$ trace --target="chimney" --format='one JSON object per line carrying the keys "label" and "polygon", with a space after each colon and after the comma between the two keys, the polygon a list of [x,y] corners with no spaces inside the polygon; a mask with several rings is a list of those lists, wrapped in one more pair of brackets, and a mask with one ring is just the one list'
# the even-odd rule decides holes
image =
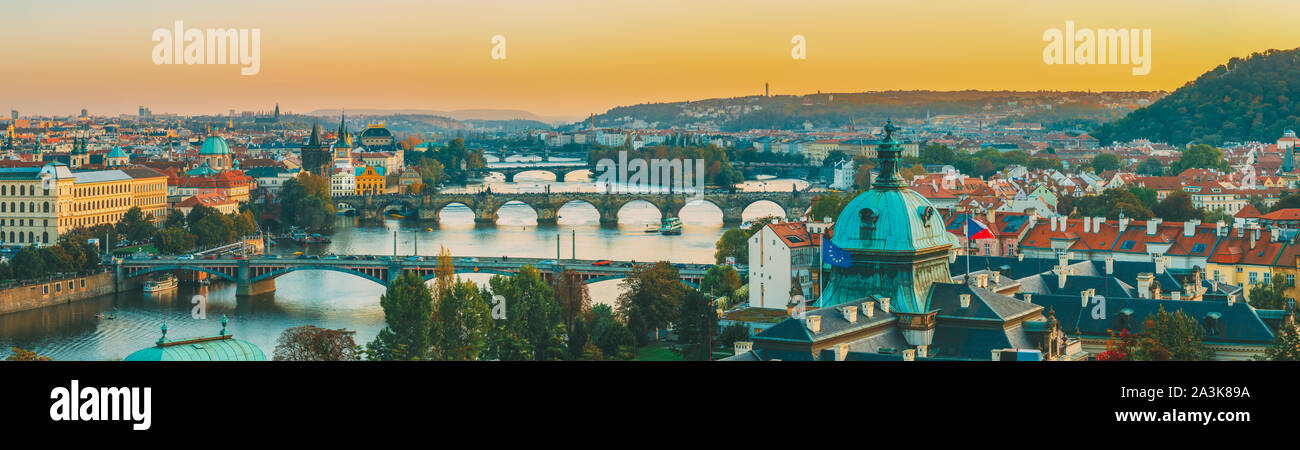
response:
{"label": "chimney", "polygon": [[1083,233],[1086,233],[1085,234],[1090,232],[1091,228],[1092,219],[1088,217],[1084,217],[1086,218],[1083,218]]}
{"label": "chimney", "polygon": [[1018,261],[1023,261],[1025,256],[1023,253],[1019,252],[1017,254]]}
{"label": "chimney", "polygon": [[1058,253],[1058,265],[1063,268],[1069,265],[1069,259],[1068,254],[1062,251]]}
{"label": "chimney", "polygon": [[1106,217],[1095,217],[1094,220],[1093,230],[1095,234],[1096,233],[1100,232],[1102,226],[1106,221]]}
{"label": "chimney", "polygon": [[970,294],[960,294],[960,307],[964,309],[969,308],[970,304]]}
{"label": "chimney", "polygon": [[1146,234],[1149,236],[1154,236],[1156,233],[1160,224],[1162,223],[1162,219],[1158,218],[1152,218],[1147,221]]}
{"label": "chimney", "polygon": [[975,279],[977,287],[986,289],[988,286],[988,274],[978,274]]}
{"label": "chimney", "polygon": [[1058,290],[1063,290],[1066,284],[1068,269],[1064,266],[1058,266],[1052,270],[1057,275],[1058,281]]}
{"label": "chimney", "polygon": [[1028,303],[1032,303],[1032,293],[1024,293],[1023,296],[1024,301]]}
{"label": "chimney", "polygon": [[993,272],[993,276],[992,278],[995,285],[1000,283],[1000,271],[995,271]]}
{"label": "chimney", "polygon": [[1260,237],[1260,229],[1258,224],[1251,223],[1251,249],[1254,249],[1256,245],[1256,241],[1258,241]]}
{"label": "chimney", "polygon": [[1194,237],[1196,229],[1200,222],[1199,220],[1191,220],[1183,222],[1183,233],[1184,237]]}
{"label": "chimney", "polygon": [[1219,289],[1218,284],[1218,280],[1211,280],[1211,291],[1215,293],[1218,293]]}
{"label": "chimney", "polygon": [[1002,350],[1000,349],[993,349],[991,352],[992,359],[990,360],[995,361],[1000,361],[1001,359],[1001,354]]}
{"label": "chimney", "polygon": [[861,303],[861,309],[864,315],[869,319],[874,317],[875,309],[875,302],[871,301]]}
{"label": "chimney", "polygon": [[916,351],[913,349],[906,349],[902,351],[902,356],[904,361],[914,361]]}
{"label": "chimney", "polygon": [[1235,303],[1235,296],[1233,295],[1228,295],[1226,301],[1227,306],[1232,307]]}
{"label": "chimney", "polygon": [[1155,264],[1155,274],[1163,274],[1165,271],[1166,257],[1158,255],[1153,257]]}
{"label": "chimney", "polygon": [[1216,222],[1216,236],[1225,236],[1225,223],[1221,220]]}
{"label": "chimney", "polygon": [[1051,219],[1051,231],[1057,231],[1057,223],[1058,221],[1056,216],[1053,216],[1049,219]]}
{"label": "chimney", "polygon": [[751,341],[735,341],[733,345],[735,355],[738,356],[745,354],[752,350],[753,344]]}
{"label": "chimney", "polygon": [[805,325],[809,332],[814,334],[820,332],[820,323],[821,319],[820,315],[810,315],[805,315]]}
{"label": "chimney", "polygon": [[1035,214],[1031,214],[1028,219],[1029,227],[1031,230],[1035,225],[1036,227],[1038,216]]}
{"label": "chimney", "polygon": [[1081,301],[1081,307],[1086,307],[1093,296],[1095,289],[1088,289],[1080,291]]}
{"label": "chimney", "polygon": [[924,358],[928,358],[928,345],[923,344],[916,347],[916,357]]}
{"label": "chimney", "polygon": [[846,306],[838,309],[844,319],[845,320],[850,323],[855,323],[857,319],[857,306]]}
{"label": "chimney", "polygon": [[1109,256],[1105,258],[1105,273],[1108,277],[1114,275],[1114,257]]}
{"label": "chimney", "polygon": [[1152,299],[1151,291],[1152,283],[1154,279],[1154,275],[1150,273],[1141,273],[1137,275],[1137,280],[1138,298]]}
{"label": "chimney", "polygon": [[1279,232],[1278,233],[1278,228],[1274,225],[1269,225],[1270,238],[1270,242],[1281,242],[1281,236]]}
{"label": "chimney", "polygon": [[845,361],[849,346],[848,343],[841,343],[836,347],[835,352],[835,361]]}
{"label": "chimney", "polygon": [[1173,300],[1180,300],[1181,298],[1181,292],[1179,291],[1172,291],[1174,292],[1170,292],[1170,299]]}
{"label": "chimney", "polygon": [[890,311],[890,297],[883,297],[879,298],[880,308],[882,312],[889,313]]}
{"label": "chimney", "polygon": [[1121,217],[1118,222],[1119,226],[1118,229],[1121,234],[1126,230],[1129,223],[1131,219],[1125,217]]}

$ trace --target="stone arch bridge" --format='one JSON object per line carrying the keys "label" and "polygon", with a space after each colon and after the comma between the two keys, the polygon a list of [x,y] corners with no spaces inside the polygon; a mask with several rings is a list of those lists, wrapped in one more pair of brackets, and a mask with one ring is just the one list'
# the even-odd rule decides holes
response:
{"label": "stone arch bridge", "polygon": [[[275,291],[275,279],[282,275],[302,270],[331,271],[353,275],[386,286],[400,274],[407,271],[415,271],[427,280],[435,278],[438,264],[435,258],[424,259],[405,256],[367,256],[353,255],[329,259],[256,256],[241,258],[227,256],[214,259],[125,259],[114,262],[115,281],[119,283],[156,273],[169,273],[183,271],[204,273],[210,277],[236,283],[238,296],[259,295]],[[564,259],[463,257],[453,259],[453,272],[459,274],[483,273],[509,276],[516,274],[526,265],[535,267],[549,283],[556,274],[572,268],[586,284],[627,277],[637,263],[632,261],[605,261]],[[681,282],[698,287],[710,265],[706,264],[676,264]],[[743,276],[746,271],[744,267],[737,267]]]}
{"label": "stone arch bridge", "polygon": [[691,194],[645,193],[470,193],[396,194],[365,196],[337,196],[332,199],[337,205],[351,207],[365,220],[380,220],[384,210],[399,207],[424,221],[438,222],[440,213],[447,205],[460,204],[474,211],[476,223],[495,223],[500,208],[509,202],[521,202],[536,211],[538,224],[556,224],[560,208],[571,202],[580,202],[592,205],[599,212],[601,224],[617,224],[619,211],[629,203],[639,201],[655,206],[665,218],[677,217],[681,209],[689,203],[700,201],[712,204],[722,211],[724,224],[742,222],[742,212],[752,204],[765,201],[774,203],[782,208],[786,216],[802,216],[810,207],[815,194],[803,192],[751,192]]}

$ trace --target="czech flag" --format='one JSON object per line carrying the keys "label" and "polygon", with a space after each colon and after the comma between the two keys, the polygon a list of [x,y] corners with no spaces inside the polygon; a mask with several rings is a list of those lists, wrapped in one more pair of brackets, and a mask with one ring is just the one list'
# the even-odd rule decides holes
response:
{"label": "czech flag", "polygon": [[973,218],[968,218],[965,224],[966,236],[969,239],[991,239],[995,238],[994,234],[988,229],[988,227]]}

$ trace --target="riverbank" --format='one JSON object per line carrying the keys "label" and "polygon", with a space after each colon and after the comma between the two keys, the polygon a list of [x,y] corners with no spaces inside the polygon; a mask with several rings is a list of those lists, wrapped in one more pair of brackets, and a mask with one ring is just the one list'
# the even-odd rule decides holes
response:
{"label": "riverbank", "polygon": [[[105,270],[94,274],[50,278],[24,282],[0,288],[0,314],[5,314],[41,308],[94,298],[115,293],[118,285],[114,283],[113,271]],[[138,282],[121,282],[121,289],[140,289]]]}

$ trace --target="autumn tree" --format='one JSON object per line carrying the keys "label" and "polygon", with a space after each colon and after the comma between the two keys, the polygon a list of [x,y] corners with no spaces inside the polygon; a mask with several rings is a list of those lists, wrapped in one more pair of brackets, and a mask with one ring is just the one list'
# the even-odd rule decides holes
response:
{"label": "autumn tree", "polygon": [[572,331],[575,322],[592,309],[592,300],[587,285],[582,279],[581,275],[575,269],[567,269],[560,276],[556,277],[557,281],[554,290],[556,300],[560,306],[566,327]]}
{"label": "autumn tree", "polygon": [[52,361],[52,358],[35,353],[35,352],[15,347],[11,347],[12,354],[5,358],[6,361]]}
{"label": "autumn tree", "polygon": [[354,340],[355,331],[349,331],[345,329],[328,329],[316,327],[312,325],[305,325],[287,329],[279,336],[273,354],[273,359],[279,361],[354,361],[358,360],[359,349]]}
{"label": "autumn tree", "polygon": [[1266,349],[1262,359],[1276,361],[1300,361],[1300,328],[1292,323],[1288,323],[1282,326],[1278,334],[1270,347]]}
{"label": "autumn tree", "polygon": [[678,317],[680,300],[684,297],[686,288],[680,281],[677,269],[667,262],[640,265],[632,269],[622,283],[623,291],[617,301],[618,314],[624,319],[634,338],[634,357],[636,349],[651,332],[667,326]]}

